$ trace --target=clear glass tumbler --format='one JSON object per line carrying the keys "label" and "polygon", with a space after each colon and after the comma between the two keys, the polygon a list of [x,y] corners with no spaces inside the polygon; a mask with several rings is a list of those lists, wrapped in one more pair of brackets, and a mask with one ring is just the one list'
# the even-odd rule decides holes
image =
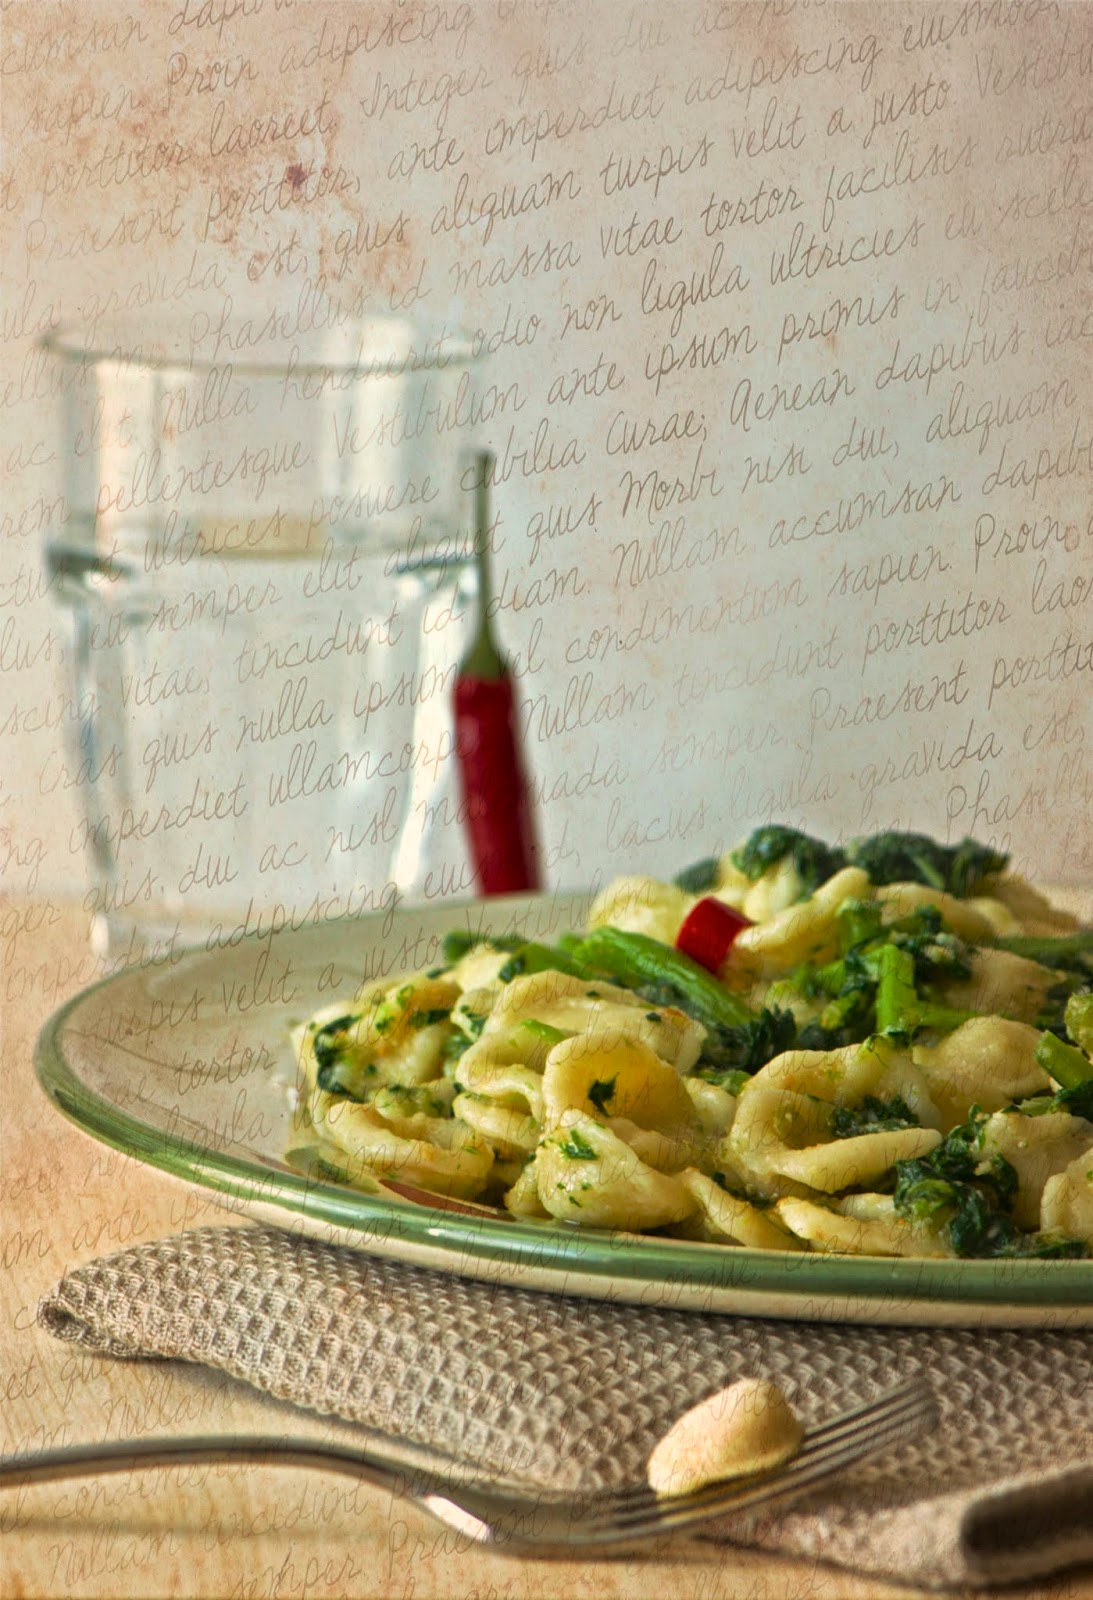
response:
{"label": "clear glass tumbler", "polygon": [[89,853],[97,944],[135,959],[155,959],[189,942],[221,943],[284,923],[392,909],[398,897],[430,898],[470,885],[453,773],[451,701],[454,676],[473,618],[475,585],[469,499],[460,480],[479,378],[474,341],[461,334],[389,318],[298,333],[198,317],[183,328],[120,326],[51,334],[45,345],[61,364],[65,524],[46,546],[47,567],[71,621],[71,690],[79,710],[71,752],[85,804],[80,836]]}

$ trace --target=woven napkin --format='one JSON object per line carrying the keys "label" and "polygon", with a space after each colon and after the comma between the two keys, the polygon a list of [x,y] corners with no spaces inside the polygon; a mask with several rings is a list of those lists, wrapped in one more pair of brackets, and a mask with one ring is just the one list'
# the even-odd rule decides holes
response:
{"label": "woven napkin", "polygon": [[206,1228],[122,1252],[72,1271],[41,1304],[38,1319],[51,1333],[106,1355],[181,1359],[218,1368],[282,1400],[382,1430],[507,1477],[575,1491],[641,1480],[652,1444],[685,1408],[743,1375],[767,1376],[784,1389],[807,1427],[916,1373],[930,1382],[942,1411],[939,1429],[893,1448],[787,1509],[726,1519],[717,1535],[787,1555],[814,1557],[928,1587],[979,1586],[1040,1576],[1093,1558],[1093,1342],[1089,1333],[898,1329],[808,1324],[614,1305],[482,1283],[385,1261],[269,1228]]}

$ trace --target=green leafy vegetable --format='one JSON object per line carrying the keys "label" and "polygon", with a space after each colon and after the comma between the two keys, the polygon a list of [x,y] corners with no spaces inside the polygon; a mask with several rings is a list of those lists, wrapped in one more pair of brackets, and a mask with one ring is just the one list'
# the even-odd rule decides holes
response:
{"label": "green leafy vegetable", "polygon": [[693,1075],[736,1094],[744,1081],[775,1057],[794,1047],[797,1042],[797,1029],[793,1014],[787,1010],[764,1008],[754,1019],[739,1025],[718,1024],[709,1030]]}
{"label": "green leafy vegetable", "polygon": [[573,1035],[537,1019],[524,1019],[517,1026],[532,1036],[552,1046]]}
{"label": "green leafy vegetable", "polygon": [[1064,1089],[1075,1089],[1093,1080],[1093,1064],[1082,1050],[1059,1039],[1055,1034],[1049,1032],[1043,1034],[1035,1052],[1035,1061]]}
{"label": "green leafy vegetable", "polygon": [[884,927],[880,908],[867,902],[849,901],[837,914],[838,942],[842,956],[821,966],[804,965],[779,982],[766,997],[784,1003],[796,996],[816,1009],[812,1015],[798,1018],[798,1048],[830,1049],[865,1040],[877,1031],[907,1040],[921,1027],[952,1028],[974,1013],[944,1007],[931,997],[931,984],[971,976],[971,948],[943,929],[937,908],[927,905]]}
{"label": "green leafy vegetable", "polygon": [[527,942],[520,945],[498,971],[498,979],[505,984],[519,976],[550,970],[587,980],[593,974],[570,952],[533,942]]}
{"label": "green leafy vegetable", "polygon": [[770,868],[789,856],[801,882],[801,897],[805,898],[847,864],[843,851],[794,829],[780,825],[766,825],[755,829],[746,841],[732,853],[731,860],[750,881],[756,881]]}
{"label": "green leafy vegetable", "polygon": [[584,964],[649,997],[649,986],[654,986],[660,1004],[673,1004],[710,1028],[725,1024],[736,1026],[753,1020],[751,1009],[705,969],[673,947],[643,934],[627,932],[613,927],[601,927],[592,930],[577,948],[577,958]]}
{"label": "green leafy vegetable", "polygon": [[346,1014],[323,1025],[315,1034],[311,1044],[317,1061],[320,1068],[337,1057],[346,1048],[348,1031],[358,1019],[352,1014]]}
{"label": "green leafy vegetable", "polygon": [[837,938],[839,952],[843,955],[855,947],[882,935],[883,926],[881,906],[875,902],[851,898],[843,902],[838,908],[836,914]]}
{"label": "green leafy vegetable", "polygon": [[895,1163],[894,1209],[904,1216],[938,1223],[956,1254],[963,1257],[1081,1257],[1090,1253],[1082,1241],[1025,1233],[1016,1227],[1010,1214],[1017,1188],[1017,1174],[1011,1163],[997,1154],[983,1160],[981,1147],[986,1115],[974,1107],[967,1121],[949,1133],[928,1155]]}
{"label": "green leafy vegetable", "polygon": [[923,834],[890,831],[852,840],[845,848],[847,862],[865,870],[872,883],[879,885],[901,882],[917,882],[962,898],[974,894],[986,878],[1004,870],[1010,857],[967,837],[954,846],[945,846]]}
{"label": "green leafy vegetable", "polygon": [[915,965],[912,953],[891,942],[881,946],[876,953],[874,966],[877,974],[876,1007],[876,1028],[878,1032],[895,1039],[907,1041],[922,1027],[953,1029],[977,1013],[953,1008],[920,998],[915,987]]}
{"label": "green leafy vegetable", "polygon": [[572,1160],[593,1160],[598,1159],[597,1153],[577,1129],[572,1129],[564,1142],[559,1140],[558,1147],[561,1154]]}
{"label": "green leafy vegetable", "polygon": [[690,894],[701,894],[717,886],[719,879],[719,858],[714,856],[704,858],[678,873],[673,880],[677,887]]}
{"label": "green leafy vegetable", "polygon": [[925,984],[969,979],[972,975],[971,955],[973,949],[953,934],[943,930],[940,911],[934,906],[926,905],[895,921],[887,928],[887,938],[899,948],[910,953],[914,961],[916,987]]}
{"label": "green leafy vegetable", "polygon": [[884,1131],[892,1131],[919,1126],[919,1119],[902,1096],[894,1095],[886,1100],[868,1094],[859,1105],[854,1107],[836,1107],[830,1127],[834,1138],[841,1139]]}
{"label": "green leafy vegetable", "polygon": [[1093,1077],[1070,1088],[1061,1088],[1053,1094],[1037,1096],[1015,1104],[1009,1108],[1025,1115],[1036,1116],[1061,1111],[1093,1121]]}
{"label": "green leafy vegetable", "polygon": [[443,942],[442,949],[445,962],[453,966],[473,949],[483,944],[488,944],[497,950],[511,952],[518,950],[526,941],[523,937],[495,936],[487,931],[454,930],[446,934]]}
{"label": "green leafy vegetable", "polygon": [[1064,936],[1020,935],[1002,938],[997,941],[998,947],[1027,958],[1053,969],[1076,972],[1093,980],[1093,929],[1083,929],[1073,934]]}
{"label": "green leafy vegetable", "polygon": [[317,1067],[316,1080],[318,1088],[330,1094],[360,1101],[364,1098],[368,1079],[375,1076],[375,1065],[355,1059],[350,1053],[351,1045],[349,1031],[359,1020],[354,1014],[348,1014],[324,1024],[317,1032],[312,1041]]}
{"label": "green leafy vegetable", "polygon": [[588,1090],[587,1098],[602,1114],[607,1115],[607,1102],[614,1097],[617,1075],[608,1080],[594,1080]]}
{"label": "green leafy vegetable", "polygon": [[1088,1054],[1093,1053],[1093,952],[1093,930],[1086,929],[1072,935],[1057,937],[1023,935],[998,940],[998,947],[1036,962],[1055,971],[1058,981],[1047,991],[1036,1019],[1036,1027],[1052,1031],[1065,1041],[1069,1037],[1082,1044],[1074,1032],[1084,1008],[1092,1019],[1086,1024],[1089,1039],[1082,1046]]}
{"label": "green leafy vegetable", "polygon": [[449,1008],[434,1008],[412,1012],[407,1019],[410,1027],[419,1030],[448,1020],[450,1013]]}
{"label": "green leafy vegetable", "polygon": [[1089,1056],[1093,1056],[1093,993],[1083,992],[1070,994],[1066,1004],[1064,1019],[1066,1028],[1071,1040]]}

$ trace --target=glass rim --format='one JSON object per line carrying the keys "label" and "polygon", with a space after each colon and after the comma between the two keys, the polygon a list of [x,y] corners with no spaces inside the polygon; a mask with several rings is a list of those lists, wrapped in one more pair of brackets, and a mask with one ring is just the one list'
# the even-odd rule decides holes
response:
{"label": "glass rim", "polygon": [[[264,329],[241,350],[237,344],[259,321],[237,315],[223,325],[210,325],[195,339],[192,321],[119,316],[89,323],[63,322],[48,329],[36,342],[40,351],[77,367],[116,366],[152,372],[205,373],[230,369],[243,376],[282,378],[288,373],[313,376],[325,374],[368,379],[470,367],[481,361],[480,335],[456,324],[418,320],[396,314],[379,312],[286,337]],[[198,348],[215,333],[219,344],[211,356]],[[364,352],[370,337],[376,344],[376,353],[366,358]],[[255,359],[255,350],[277,350],[266,359]],[[325,340],[330,353],[318,354]]]}

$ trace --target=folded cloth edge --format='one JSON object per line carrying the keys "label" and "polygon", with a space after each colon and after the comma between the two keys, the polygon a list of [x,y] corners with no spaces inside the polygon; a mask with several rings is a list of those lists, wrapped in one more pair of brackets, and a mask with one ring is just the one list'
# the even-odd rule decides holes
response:
{"label": "folded cloth edge", "polygon": [[963,1503],[960,1525],[960,1545],[970,1572],[978,1573],[985,1583],[1020,1581],[1093,1560],[1093,1467],[1081,1466],[1050,1475],[1029,1474],[1006,1480],[971,1503]]}

